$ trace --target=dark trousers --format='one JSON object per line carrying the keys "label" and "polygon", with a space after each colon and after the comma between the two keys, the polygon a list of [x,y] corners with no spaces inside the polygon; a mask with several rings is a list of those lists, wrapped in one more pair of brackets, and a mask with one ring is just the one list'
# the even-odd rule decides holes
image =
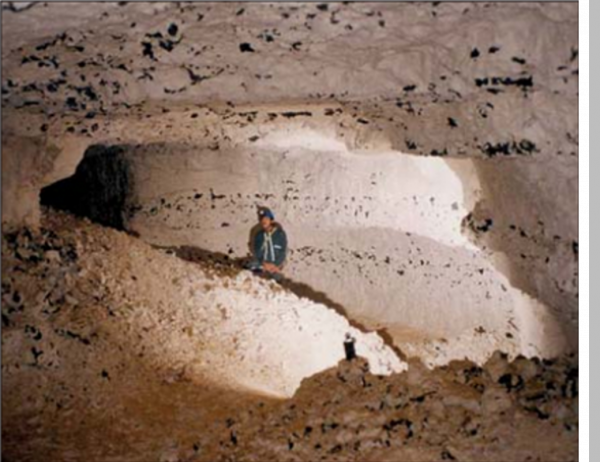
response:
{"label": "dark trousers", "polygon": [[258,259],[254,258],[245,266],[255,274],[259,275],[268,279],[272,279],[279,282],[283,279],[283,275],[280,273],[274,273],[267,271],[263,270],[262,263]]}

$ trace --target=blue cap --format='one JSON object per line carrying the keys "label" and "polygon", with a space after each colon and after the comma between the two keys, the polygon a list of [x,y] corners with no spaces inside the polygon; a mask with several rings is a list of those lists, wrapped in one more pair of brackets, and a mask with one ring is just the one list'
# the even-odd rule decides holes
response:
{"label": "blue cap", "polygon": [[273,220],[275,219],[274,215],[270,209],[266,208],[261,208],[258,213],[260,218],[262,219],[264,217],[271,218],[269,219]]}

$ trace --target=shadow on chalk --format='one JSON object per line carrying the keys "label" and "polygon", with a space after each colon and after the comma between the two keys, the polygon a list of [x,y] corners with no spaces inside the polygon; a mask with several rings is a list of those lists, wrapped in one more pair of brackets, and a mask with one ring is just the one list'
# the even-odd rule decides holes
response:
{"label": "shadow on chalk", "polygon": [[[182,246],[178,247],[159,247],[168,251],[182,259],[194,263],[208,265],[219,274],[227,276],[235,276],[245,269],[246,264],[250,261],[250,257],[242,257],[234,258],[225,253],[212,251],[192,246]],[[345,318],[352,327],[364,333],[373,332],[363,324],[353,319],[348,313],[344,306],[330,298],[326,293],[317,290],[305,283],[293,280],[284,276],[283,280],[279,282],[280,286],[286,290],[298,296],[326,306]],[[407,355],[400,350],[387,330],[383,328],[375,331],[383,339],[384,343],[394,351],[401,360],[408,361]],[[251,236],[256,230],[251,230]]]}

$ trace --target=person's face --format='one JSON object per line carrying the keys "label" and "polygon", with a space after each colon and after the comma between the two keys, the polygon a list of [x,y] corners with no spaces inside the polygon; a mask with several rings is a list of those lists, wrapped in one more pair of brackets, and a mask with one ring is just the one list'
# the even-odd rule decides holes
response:
{"label": "person's face", "polygon": [[272,222],[272,220],[268,217],[264,216],[260,218],[260,223],[263,230],[267,231],[271,228]]}

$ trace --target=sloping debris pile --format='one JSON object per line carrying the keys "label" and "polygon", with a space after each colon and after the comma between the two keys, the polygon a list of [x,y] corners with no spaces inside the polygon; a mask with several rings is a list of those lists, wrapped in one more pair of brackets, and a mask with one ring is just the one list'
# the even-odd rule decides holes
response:
{"label": "sloping debris pile", "polygon": [[482,368],[469,361],[452,362],[447,366],[429,370],[417,361],[411,361],[408,372],[387,377],[371,375],[367,362],[361,358],[352,362],[342,361],[337,367],[305,380],[292,400],[268,406],[257,405],[226,421],[216,448],[193,460],[290,461],[433,461],[450,460],[473,461],[577,461],[578,439],[578,372],[576,358],[566,357],[551,361],[532,360],[521,357],[510,363],[502,353],[497,352]]}

